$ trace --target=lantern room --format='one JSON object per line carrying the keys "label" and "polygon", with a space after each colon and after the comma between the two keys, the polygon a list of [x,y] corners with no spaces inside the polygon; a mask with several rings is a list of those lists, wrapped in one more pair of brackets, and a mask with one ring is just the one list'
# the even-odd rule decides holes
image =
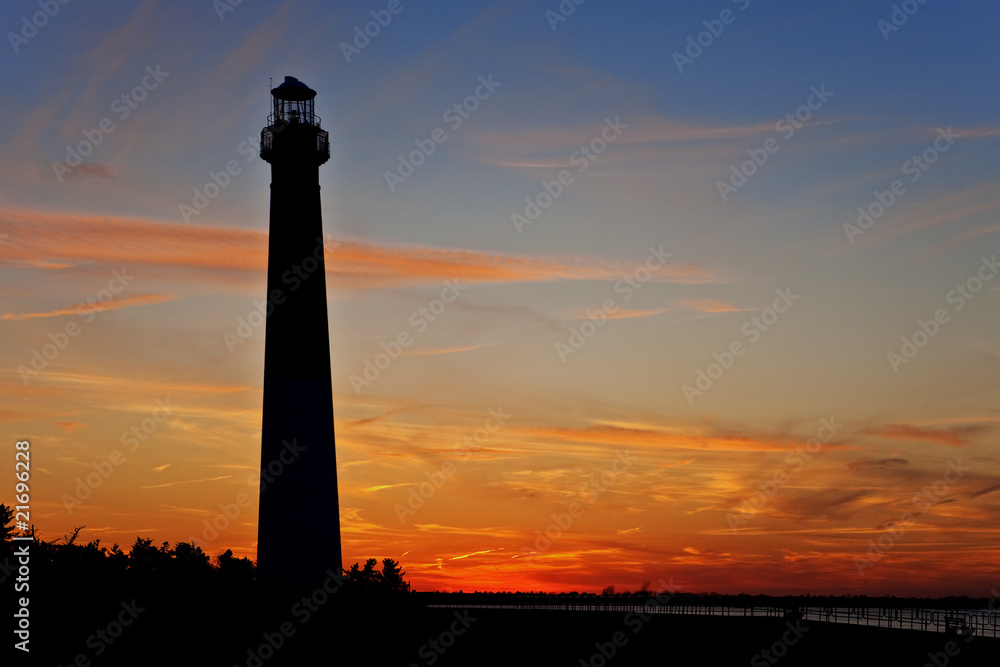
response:
{"label": "lantern room", "polygon": [[273,108],[272,113],[269,117],[269,125],[279,124],[283,122],[292,123],[305,123],[316,126],[320,126],[320,119],[314,115],[314,107],[316,92],[294,77],[286,76],[284,82],[277,87],[271,90],[273,101]]}
{"label": "lantern room", "polygon": [[314,112],[316,91],[294,77],[286,76],[282,84],[272,89],[272,112],[268,117],[268,125],[261,132],[260,156],[272,165],[276,160],[319,165],[329,160],[329,135],[320,126],[321,119]]}

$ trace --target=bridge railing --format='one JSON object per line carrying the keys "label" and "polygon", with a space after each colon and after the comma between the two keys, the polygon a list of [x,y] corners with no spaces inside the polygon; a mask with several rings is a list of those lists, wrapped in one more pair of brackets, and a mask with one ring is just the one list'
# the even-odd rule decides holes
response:
{"label": "bridge railing", "polygon": [[477,604],[428,604],[427,607],[456,608],[511,609],[562,611],[693,615],[751,617],[783,617],[789,614],[801,614],[804,620],[811,621],[936,632],[971,630],[976,636],[1000,638],[1000,612],[984,610],[947,610],[900,608],[851,607],[804,607],[793,610],[770,606],[743,607],[645,602],[639,602],[595,599],[586,601],[558,602]]}

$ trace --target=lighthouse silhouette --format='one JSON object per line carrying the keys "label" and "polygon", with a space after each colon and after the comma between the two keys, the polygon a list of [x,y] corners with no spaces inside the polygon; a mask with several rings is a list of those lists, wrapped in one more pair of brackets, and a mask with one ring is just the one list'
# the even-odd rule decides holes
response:
{"label": "lighthouse silhouette", "polygon": [[271,165],[271,178],[261,455],[261,477],[257,550],[259,579],[276,592],[293,592],[320,585],[328,577],[342,574],[342,564],[325,269],[319,178],[319,167],[329,159],[329,139],[314,111],[315,91],[293,77],[286,76],[284,82],[271,90],[273,109],[261,134],[260,157]]}

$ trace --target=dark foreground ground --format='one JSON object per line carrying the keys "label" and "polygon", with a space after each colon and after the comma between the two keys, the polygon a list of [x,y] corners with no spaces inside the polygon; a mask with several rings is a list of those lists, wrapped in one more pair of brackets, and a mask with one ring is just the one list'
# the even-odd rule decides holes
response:
{"label": "dark foreground ground", "polygon": [[40,601],[32,616],[31,656],[16,651],[10,664],[105,666],[261,667],[330,665],[451,666],[624,666],[743,665],[819,666],[950,665],[1000,665],[1000,640],[976,636],[970,640],[941,634],[816,623],[796,623],[775,618],[643,616],[604,612],[535,611],[488,609],[456,610],[340,599],[310,608],[300,603],[263,602],[238,590],[208,598],[178,591],[174,596],[165,591],[154,598],[122,600],[103,596]]}

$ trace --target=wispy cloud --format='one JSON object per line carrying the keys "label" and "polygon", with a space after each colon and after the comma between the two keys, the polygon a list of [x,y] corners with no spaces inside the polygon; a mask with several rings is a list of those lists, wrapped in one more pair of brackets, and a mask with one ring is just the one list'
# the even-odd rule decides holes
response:
{"label": "wispy cloud", "polygon": [[398,483],[396,484],[386,484],[373,486],[365,488],[364,491],[367,493],[371,493],[387,489],[409,486],[413,483]]}
{"label": "wispy cloud", "polygon": [[450,348],[420,349],[408,350],[404,352],[404,356],[432,356],[459,353],[496,345],[496,343],[485,343],[473,345]]}
{"label": "wispy cloud", "polygon": [[966,494],[971,498],[975,498],[995,492],[1000,490],[1000,483],[992,485]]}
{"label": "wispy cloud", "polygon": [[[627,319],[649,317],[659,315],[670,311],[670,308],[665,308],[641,310],[634,310],[619,307],[614,313],[604,313],[607,319]],[[587,309],[583,309],[568,312],[566,318],[584,320],[590,318],[592,311]]]}
{"label": "wispy cloud", "polygon": [[184,484],[198,483],[228,479],[232,477],[230,474],[225,476],[221,476],[210,478],[191,480],[183,480],[154,485],[145,486],[139,487],[143,489],[148,489],[161,488]]}
{"label": "wispy cloud", "polygon": [[[732,436],[711,434],[667,432],[662,430],[603,426],[595,426],[586,428],[574,428],[546,427],[525,428],[507,427],[506,433],[517,432],[527,437],[555,441],[624,446],[645,446],[657,448],[686,449],[719,452],[747,451],[770,452],[787,452],[792,445],[785,438],[761,439],[748,436]],[[828,444],[824,449],[847,449],[846,445]]]}
{"label": "wispy cloud", "polygon": [[478,555],[486,554],[505,550],[502,548],[498,549],[492,549],[476,551],[471,553],[461,555],[452,557],[448,560],[459,560],[467,558]]}
{"label": "wispy cloud", "polygon": [[114,299],[105,303],[97,301],[93,303],[79,304],[72,307],[61,308],[48,311],[25,313],[6,313],[0,316],[1,320],[15,320],[52,317],[67,315],[78,315],[83,311],[101,312],[126,308],[130,307],[155,304],[179,299],[179,295],[165,294],[139,294]]}
{"label": "wispy cloud", "polygon": [[[961,128],[954,131],[964,139],[975,139],[990,138],[1000,136],[1000,126],[983,126],[979,127]],[[935,134],[939,131],[937,128],[931,128],[929,131]]]}
{"label": "wispy cloud", "polygon": [[872,434],[882,437],[894,439],[935,442],[955,447],[964,447],[970,445],[973,438],[991,427],[983,425],[970,425],[939,428],[927,427],[905,424],[890,424],[874,430]]}
{"label": "wispy cloud", "polygon": [[117,170],[109,165],[101,163],[83,162],[67,173],[65,177],[83,176],[87,176],[99,178],[114,178],[118,176]]}
{"label": "wispy cloud", "polygon": [[87,423],[81,422],[61,421],[53,422],[67,433],[69,433],[88,425]]}
{"label": "wispy cloud", "polygon": [[741,309],[735,307],[731,304],[727,302],[710,299],[685,299],[679,301],[680,305],[691,310],[708,313],[735,312],[739,312]]}
{"label": "wispy cloud", "polygon": [[[10,237],[2,246],[5,260],[59,262],[72,261],[116,265],[260,272],[266,270],[267,234],[259,231],[230,228],[218,228],[117,217],[59,213],[9,208],[0,210],[0,225]],[[618,280],[633,267],[629,261],[587,257],[518,256],[466,249],[395,245],[353,241],[326,243],[327,271],[331,278],[354,288],[380,288],[404,285],[437,284],[445,280],[474,283],[507,283],[570,280]],[[723,280],[717,271],[691,264],[663,266],[652,280],[681,283],[714,283]],[[204,280],[205,275],[188,274],[191,280]]]}

